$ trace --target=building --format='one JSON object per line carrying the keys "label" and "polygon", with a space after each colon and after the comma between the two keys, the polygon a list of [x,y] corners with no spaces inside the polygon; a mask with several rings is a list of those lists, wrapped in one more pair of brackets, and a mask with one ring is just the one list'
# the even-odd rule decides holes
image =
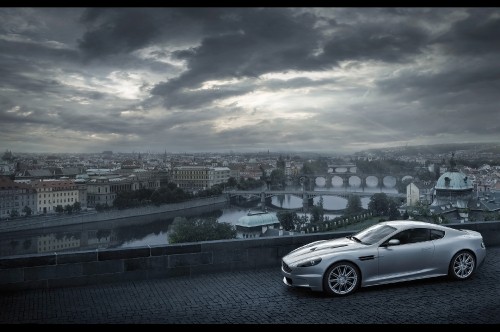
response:
{"label": "building", "polygon": [[80,248],[80,239],[74,235],[66,234],[59,236],[53,233],[48,234],[37,237],[37,252],[40,253],[51,252],[55,252],[73,249]]}
{"label": "building", "polygon": [[431,205],[436,206],[450,204],[457,208],[467,208],[470,200],[471,200],[474,186],[468,176],[457,170],[452,170],[444,173],[440,176],[435,186],[434,199]]}
{"label": "building", "polygon": [[429,207],[432,214],[443,215],[448,215],[453,219],[457,219],[463,221],[468,221],[468,215],[469,209],[473,204],[473,184],[470,178],[463,173],[453,168],[451,168],[440,176],[434,188],[434,199]]}
{"label": "building", "polygon": [[434,188],[430,181],[423,181],[418,182],[413,182],[409,183],[406,187],[406,207],[415,207],[418,201],[419,202],[425,205],[430,205],[433,199],[432,194]]}
{"label": "building", "polygon": [[24,183],[18,183],[5,176],[0,176],[0,219],[6,219],[15,216],[21,216],[26,214],[28,209],[32,213],[36,213],[37,209],[37,195],[35,190],[31,185]]}
{"label": "building", "polygon": [[108,206],[112,206],[118,192],[121,191],[130,191],[139,189],[139,184],[122,178],[110,177],[104,176],[100,176],[87,182],[87,205],[90,207],[96,207],[97,205]]}
{"label": "building", "polygon": [[243,216],[236,222],[237,238],[248,238],[261,237],[268,229],[273,228],[279,228],[280,223],[276,215],[271,213],[265,212],[259,212],[251,213],[249,212],[247,216]]}
{"label": "building", "polygon": [[417,205],[417,202],[421,201],[420,200],[420,191],[418,187],[415,183],[412,182],[407,185],[406,190],[406,204],[408,207],[412,207]]}
{"label": "building", "polygon": [[231,171],[229,167],[218,167],[196,166],[179,166],[172,169],[172,181],[177,184],[178,187],[184,190],[196,191],[209,189],[216,184],[222,184],[227,182],[231,176]]}
{"label": "building", "polygon": [[40,214],[55,213],[58,205],[62,206],[63,208],[67,205],[72,205],[76,202],[80,202],[80,191],[77,183],[73,180],[66,179],[64,180],[43,180],[33,181],[31,184],[36,191],[37,213]]}
{"label": "building", "polygon": [[77,179],[76,181],[75,179],[75,185],[76,185],[79,192],[79,199],[81,210],[86,211],[88,206],[87,201],[87,186],[85,182]]}
{"label": "building", "polygon": [[128,173],[129,175],[110,174],[106,176],[99,176],[90,180],[86,183],[87,189],[87,205],[90,207],[96,207],[98,204],[101,205],[113,206],[113,203],[118,193],[126,191],[135,191],[141,189],[156,189],[160,188],[160,178],[152,175],[150,172],[139,173],[138,171],[133,173]]}

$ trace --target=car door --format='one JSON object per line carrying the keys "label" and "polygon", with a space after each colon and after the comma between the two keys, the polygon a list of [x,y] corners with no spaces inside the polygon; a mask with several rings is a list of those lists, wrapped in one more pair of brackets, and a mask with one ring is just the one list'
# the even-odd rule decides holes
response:
{"label": "car door", "polygon": [[[403,231],[393,236],[382,244],[378,249],[379,253],[379,274],[378,276],[379,282],[393,282],[413,279],[425,276],[430,270],[433,263],[434,245],[430,238],[430,230],[426,228],[411,228]],[[400,245],[386,245],[390,239],[400,239]]]}

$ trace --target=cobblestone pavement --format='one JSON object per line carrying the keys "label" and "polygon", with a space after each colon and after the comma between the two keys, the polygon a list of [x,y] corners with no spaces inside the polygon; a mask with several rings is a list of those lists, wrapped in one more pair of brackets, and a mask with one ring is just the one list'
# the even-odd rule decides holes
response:
{"label": "cobblestone pavement", "polygon": [[0,294],[0,324],[32,323],[43,324],[208,324],[395,324],[409,323],[422,324],[500,324],[500,247],[488,248],[486,260],[471,280],[461,282],[440,278],[406,283],[365,288],[350,296],[342,298],[334,298],[304,289],[291,289],[282,283],[280,267],[243,272],[231,272],[205,275],[188,278],[184,277],[125,282],[78,287],[10,292]]}

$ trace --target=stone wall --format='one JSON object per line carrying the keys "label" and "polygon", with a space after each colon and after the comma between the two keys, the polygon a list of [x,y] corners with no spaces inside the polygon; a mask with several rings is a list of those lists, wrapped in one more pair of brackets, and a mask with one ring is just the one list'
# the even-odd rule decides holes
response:
{"label": "stone wall", "polygon": [[[0,290],[4,291],[25,289],[48,288],[155,278],[178,277],[187,277],[207,273],[256,269],[274,267],[279,270],[281,257],[293,249],[313,241],[342,237],[352,234],[352,232],[329,232],[325,233],[305,234],[289,236],[227,240],[118,249],[105,249],[89,251],[12,256],[0,259]],[[482,233],[486,246],[500,246],[500,222],[479,222],[460,224],[447,224],[451,227],[477,230]]]}

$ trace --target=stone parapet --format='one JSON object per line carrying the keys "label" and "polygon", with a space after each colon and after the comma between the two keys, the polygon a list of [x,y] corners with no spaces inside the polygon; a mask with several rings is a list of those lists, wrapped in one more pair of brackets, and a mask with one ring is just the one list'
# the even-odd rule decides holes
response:
{"label": "stone parapet", "polygon": [[[88,251],[52,253],[4,257],[0,259],[0,290],[4,291],[84,285],[144,279],[175,277],[189,277],[201,274],[218,272],[247,270],[274,267],[279,270],[281,258],[290,251],[310,242],[347,236],[354,232],[338,232],[330,232],[249,239],[238,239],[129,248],[115,249],[103,249]],[[476,230],[482,233],[486,246],[500,246],[500,222],[479,222],[459,224],[446,224],[451,227]]]}

